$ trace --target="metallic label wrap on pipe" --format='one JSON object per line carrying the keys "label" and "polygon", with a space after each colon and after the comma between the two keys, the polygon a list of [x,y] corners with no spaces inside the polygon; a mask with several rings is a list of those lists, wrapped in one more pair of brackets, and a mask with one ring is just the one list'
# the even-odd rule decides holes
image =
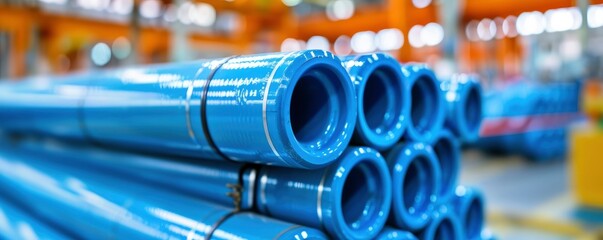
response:
{"label": "metallic label wrap on pipe", "polygon": [[448,205],[441,205],[432,213],[432,217],[430,223],[423,229],[416,234],[420,240],[468,240],[464,237],[463,228],[461,227],[461,223],[457,216],[455,215]]}
{"label": "metallic label wrap on pipe", "polygon": [[418,240],[412,233],[407,231],[401,230],[386,226],[381,232],[375,239],[376,240]]}
{"label": "metallic label wrap on pipe", "polygon": [[440,81],[440,87],[444,94],[446,102],[446,117],[445,126],[449,129],[464,142],[473,142],[479,138],[479,133],[483,116],[482,111],[482,90],[481,85],[475,76],[463,74],[452,75],[450,80]]}
{"label": "metallic label wrap on pipe", "polygon": [[441,203],[448,203],[454,194],[457,184],[460,169],[461,159],[461,147],[456,137],[448,130],[444,128],[434,140],[432,147],[439,163],[441,173],[440,188],[438,191],[438,201]]}
{"label": "metallic label wrap on pipe", "polygon": [[445,119],[445,102],[443,94],[439,87],[439,82],[431,69],[424,65],[416,64],[402,65],[402,72],[404,76],[404,80],[407,86],[411,100],[410,101],[410,121],[406,133],[406,138],[412,141],[430,143],[433,139],[443,127]]}
{"label": "metallic label wrap on pipe", "polygon": [[43,159],[38,156],[30,157],[24,152],[11,151],[5,148],[0,153],[0,186],[10,191],[12,196],[37,213],[71,231],[73,235],[83,239],[93,238],[102,239],[205,239],[213,227],[216,227],[211,239],[226,239],[222,236],[251,236],[256,234],[278,239],[282,236],[290,236],[298,234],[309,234],[318,239],[327,239],[320,231],[283,222],[256,215],[251,218],[249,214],[235,213],[223,222],[231,221],[242,226],[262,226],[251,229],[242,227],[235,229],[228,225],[215,225],[231,213],[231,209],[191,198],[158,190],[152,187],[111,177],[83,171],[67,165],[57,166],[49,163],[54,159]]}
{"label": "metallic label wrap on pipe", "polygon": [[[70,238],[61,232],[53,228],[42,221],[24,211],[5,199],[0,198],[0,239],[30,239],[47,240],[68,239]],[[0,193],[5,194],[10,194],[10,193],[0,190]]]}
{"label": "metallic label wrap on pipe", "polygon": [[440,187],[441,172],[437,158],[431,146],[423,143],[415,143],[411,142],[398,144],[388,153],[386,158],[392,178],[392,205],[389,220],[390,224],[405,230],[414,231],[421,229],[429,222],[431,214],[437,202],[438,191]]}
{"label": "metallic label wrap on pipe", "polygon": [[365,147],[358,148],[350,148],[333,164],[323,169],[312,170],[290,169],[275,167],[263,167],[260,171],[256,197],[258,210],[262,213],[273,217],[308,226],[325,229],[335,239],[370,239],[376,236],[385,224],[390,207],[391,197],[391,187],[390,178],[385,161],[376,150]]}
{"label": "metallic label wrap on pipe", "polygon": [[465,237],[464,239],[473,240],[480,240],[485,224],[485,201],[483,195],[478,189],[464,186],[458,186],[456,189],[455,194],[452,200],[453,208],[461,222],[464,229]]}
{"label": "metallic label wrap on pipe", "polygon": [[386,54],[382,53],[375,53],[366,55],[348,56],[341,59],[351,78],[354,85],[358,102],[358,118],[354,135],[353,142],[357,145],[365,145],[381,151],[391,148],[403,135],[406,129],[409,120],[410,104],[410,95],[404,83],[400,65],[397,60]]}
{"label": "metallic label wrap on pipe", "polygon": [[[35,88],[30,88],[29,83],[3,84],[0,91],[10,93],[18,89],[22,90],[0,98],[0,119],[7,130],[28,133],[34,130],[55,135],[79,135],[101,144],[164,154],[173,154],[210,159],[227,158],[234,161],[258,163],[299,168],[316,168],[324,166],[333,161],[344,151],[352,136],[356,118],[356,99],[351,81],[339,59],[328,51],[309,50],[296,52],[263,54],[233,57],[222,59],[146,66],[52,78],[52,83]],[[53,121],[46,123],[43,119],[58,112],[62,115],[52,117]]]}

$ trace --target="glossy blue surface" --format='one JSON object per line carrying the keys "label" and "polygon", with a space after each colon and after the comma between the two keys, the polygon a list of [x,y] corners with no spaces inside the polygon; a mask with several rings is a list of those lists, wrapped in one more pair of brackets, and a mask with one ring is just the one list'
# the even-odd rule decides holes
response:
{"label": "glossy blue surface", "polygon": [[429,222],[431,214],[438,200],[437,197],[441,182],[441,173],[437,158],[431,146],[423,143],[411,143],[397,144],[388,154],[386,158],[392,178],[392,203],[391,212],[389,218],[391,224],[404,230],[412,231],[416,231],[422,228]]}
{"label": "glossy blue surface", "polygon": [[452,211],[449,206],[445,205],[441,205],[433,212],[431,222],[423,229],[417,234],[420,240],[469,240],[464,237],[463,229],[460,222],[458,218]]}
{"label": "glossy blue surface", "polygon": [[482,239],[482,235],[485,225],[485,201],[483,196],[479,189],[462,186],[458,186],[455,191],[455,195],[453,198],[452,205],[457,215],[464,230],[466,240],[477,240]]}
{"label": "glossy blue surface", "polygon": [[[142,151],[181,155],[206,159],[222,159],[207,140],[212,138],[217,149],[229,159],[242,162],[250,162],[298,168],[319,168],[335,160],[345,149],[352,137],[356,119],[356,99],[353,86],[339,59],[329,52],[316,50],[286,53],[261,54],[213,60],[148,66],[83,74],[75,76],[58,76],[51,79],[52,83],[32,88],[29,83],[3,84],[0,91],[11,94],[0,94],[0,119],[3,127],[10,131],[30,133],[34,131],[62,136],[83,136],[97,143]],[[205,109],[200,101],[205,89],[207,93]],[[209,139],[202,129],[205,123]],[[206,81],[213,73],[207,89]],[[204,111],[207,117],[206,122],[201,116]],[[44,121],[47,116],[52,121]]]}
{"label": "glossy blue surface", "polygon": [[[48,163],[54,159],[44,159],[37,156],[30,156],[3,148],[0,152],[0,186],[10,191],[13,197],[37,214],[70,231],[72,235],[82,239],[204,239],[209,232],[212,226],[233,210],[191,198],[158,190],[152,187],[107,176],[81,171],[75,166],[56,166]],[[244,239],[253,236],[269,236],[277,239],[283,235],[289,236],[306,234],[316,239],[325,239],[324,235],[317,230],[286,223],[260,216],[238,213],[227,219],[228,225],[219,225],[215,233],[220,232],[219,237],[215,235],[211,239],[225,239],[221,236],[230,236]],[[240,227],[236,229],[232,225],[245,226],[262,226],[254,228]]]}
{"label": "glossy blue surface", "polygon": [[239,184],[239,176],[243,176],[240,207],[244,209],[250,209],[253,205],[253,190],[257,174],[257,170],[250,168],[239,173],[244,166],[240,164],[225,162],[209,161],[198,162],[193,159],[139,155],[100,148],[87,145],[67,144],[56,142],[33,140],[26,140],[13,147],[19,147],[33,155],[43,158],[51,158],[58,163],[77,167],[81,169],[144,182],[153,186],[203,199],[210,202],[228,206],[234,206],[234,199],[227,194],[235,191],[227,186]]}
{"label": "glossy blue surface", "polygon": [[22,81],[18,84],[2,81],[0,84],[0,128],[15,132],[40,133],[49,134],[77,140],[85,139],[85,135],[82,131],[80,117],[80,107],[86,94],[88,80],[81,78],[85,76],[80,74],[78,75],[66,76],[59,79],[47,77],[37,77]]}
{"label": "glossy blue surface", "polygon": [[343,58],[342,61],[348,72],[354,85],[358,102],[358,119],[356,123],[356,128],[353,141],[356,145],[365,145],[381,151],[391,148],[403,135],[408,124],[410,112],[410,95],[404,83],[400,65],[397,60],[386,54],[382,53],[375,53],[366,55],[348,56]]}
{"label": "glossy blue surface", "polygon": [[432,147],[439,164],[441,172],[440,188],[438,191],[438,199],[439,203],[445,203],[449,202],[454,194],[457,185],[461,161],[461,149],[460,144],[455,136],[449,131],[445,129],[436,137]]}
{"label": "glossy blue surface", "polygon": [[417,238],[410,232],[397,229],[390,227],[385,227],[381,232],[374,240],[417,240]]}
{"label": "glossy blue surface", "polygon": [[411,100],[410,115],[410,122],[407,131],[407,138],[413,141],[430,143],[442,128],[444,124],[446,107],[443,94],[439,87],[439,82],[431,69],[424,65],[414,64],[402,65],[402,71],[405,83],[410,93]]}
{"label": "glossy blue surface", "polygon": [[[8,201],[0,198],[0,239],[31,239],[48,240],[71,239],[55,229],[54,229],[38,219],[32,216]],[[10,194],[10,193],[0,190],[0,194]]]}
{"label": "glossy blue surface", "polygon": [[391,185],[386,163],[378,152],[370,148],[349,148],[335,163],[323,169],[312,170],[290,169],[275,167],[265,167],[260,170],[258,187],[256,195],[258,210],[266,215],[312,227],[324,229],[335,239],[370,239],[377,236],[386,222],[391,200]]}
{"label": "glossy blue surface", "polygon": [[480,83],[474,76],[462,74],[452,76],[449,80],[440,81],[440,87],[444,94],[446,102],[446,115],[445,126],[464,142],[473,142],[479,138],[479,132],[483,116],[482,109],[482,89]]}

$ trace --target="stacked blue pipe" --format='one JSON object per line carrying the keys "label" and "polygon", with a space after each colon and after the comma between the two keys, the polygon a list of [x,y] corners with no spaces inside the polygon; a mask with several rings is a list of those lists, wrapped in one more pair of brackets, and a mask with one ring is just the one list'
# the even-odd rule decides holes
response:
{"label": "stacked blue pipe", "polygon": [[475,76],[464,74],[457,74],[452,76],[449,80],[440,82],[440,87],[444,94],[447,103],[445,124],[448,129],[464,142],[474,142],[479,138],[479,134],[482,118],[482,91],[481,86]]}
{"label": "stacked blue pipe", "polygon": [[440,90],[438,81],[432,70],[424,65],[416,64],[402,65],[402,70],[407,88],[410,92],[411,103],[410,110],[410,116],[411,120],[409,124],[406,136],[408,140],[419,142],[431,142],[443,127],[446,113],[445,106],[445,102],[442,91]]}
{"label": "stacked blue pipe", "polygon": [[[0,86],[0,128],[19,136],[0,149],[0,185],[15,191],[15,200],[71,236],[83,238],[89,233],[104,238],[154,238],[191,236],[204,239],[255,238],[326,238],[322,232],[335,239],[458,239],[464,228],[456,211],[451,211],[460,168],[460,142],[468,140],[481,119],[479,87],[466,82],[445,89],[428,67],[416,64],[401,65],[388,55],[379,53],[338,58],[326,51],[306,51],[231,57],[225,59],[161,65],[33,80]],[[65,212],[62,220],[50,212]],[[456,95],[449,103],[443,97],[447,95]],[[43,208],[38,202],[43,202],[52,208]]]}
{"label": "stacked blue pipe", "polygon": [[[10,201],[6,200],[4,195],[0,200],[0,239],[33,239],[46,240],[67,239],[68,236],[32,215],[21,209],[16,205]],[[7,193],[6,191],[2,191],[0,192]]]}
{"label": "stacked blue pipe", "polygon": [[356,120],[356,99],[352,83],[338,58],[326,51],[310,50],[288,53],[277,53],[232,57],[222,59],[184,63],[158,65],[127,69],[39,79],[4,85],[0,88],[0,120],[4,129],[14,132],[36,132],[68,138],[84,139],[100,144],[166,154],[174,154],[209,159],[226,159],[239,162],[250,162],[299,168],[316,168],[325,166],[336,159],[344,150],[352,136]]}
{"label": "stacked blue pipe", "polygon": [[259,213],[276,218],[325,230],[332,236],[343,239],[369,239],[374,237],[385,224],[390,209],[391,195],[391,182],[389,172],[385,162],[378,151],[364,147],[349,148],[337,161],[326,168],[311,170],[263,166],[252,167],[234,163],[224,163],[204,162],[192,164],[189,160],[172,161],[158,157],[137,156],[129,153],[113,152],[86,146],[71,146],[63,144],[47,144],[43,142],[31,140],[19,145],[12,146],[39,158],[51,155],[54,162],[74,167],[83,171],[101,171],[148,183],[175,193],[185,194],[224,206],[232,206],[237,203],[239,209],[250,210],[255,207]]}
{"label": "stacked blue pipe", "polygon": [[9,195],[18,200],[33,212],[58,225],[72,236],[82,239],[90,238],[109,239],[210,239],[254,238],[263,239],[290,239],[294,238],[327,239],[323,233],[314,229],[288,223],[247,212],[237,212],[225,207],[212,204],[196,199],[160,191],[150,186],[119,180],[106,175],[102,175],[72,167],[47,164],[53,157],[29,156],[24,152],[3,149],[0,153],[0,185],[5,191],[2,195]]}
{"label": "stacked blue pipe", "polygon": [[405,131],[409,121],[410,109],[410,92],[407,85],[403,79],[401,67],[397,60],[388,55],[381,53],[366,55],[349,56],[342,59],[354,85],[358,102],[358,117],[353,142],[355,144],[368,146],[380,150],[385,150],[390,148],[401,139]]}
{"label": "stacked blue pipe", "polygon": [[[560,82],[545,84],[538,84],[520,83],[512,85],[502,90],[491,91],[485,99],[485,117],[492,120],[509,118],[513,119],[513,124],[519,126],[499,126],[503,128],[511,128],[508,133],[484,136],[475,144],[480,148],[489,152],[508,154],[518,154],[537,161],[544,161],[562,158],[567,150],[567,127],[573,122],[580,119],[579,107],[581,86],[581,81],[572,81],[570,82]],[[516,131],[512,128],[521,129]]]}

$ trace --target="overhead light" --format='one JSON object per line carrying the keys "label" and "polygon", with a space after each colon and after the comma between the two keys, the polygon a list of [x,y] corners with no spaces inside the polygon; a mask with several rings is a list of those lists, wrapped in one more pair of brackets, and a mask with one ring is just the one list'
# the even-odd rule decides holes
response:
{"label": "overhead light", "polygon": [[147,18],[156,18],[160,16],[161,14],[161,2],[158,0],[145,0],[141,2],[139,7],[141,16]]}
{"label": "overhead light", "polygon": [[101,42],[96,44],[95,44],[91,50],[91,54],[90,54],[92,62],[96,65],[99,66],[103,66],[107,64],[110,61],[111,57],[111,50],[107,44]]}
{"label": "overhead light", "polygon": [[284,4],[289,7],[293,7],[298,5],[303,1],[301,0],[282,0],[283,4]]}
{"label": "overhead light", "polygon": [[471,20],[467,25],[465,29],[465,33],[468,40],[473,41],[478,41],[479,39],[477,32],[477,28],[479,24],[479,22],[475,20]]}
{"label": "overhead light", "polygon": [[358,53],[366,53],[375,51],[377,48],[375,44],[375,38],[376,34],[374,32],[370,31],[362,31],[364,32],[359,32],[353,35],[351,41],[351,46],[352,50]]}
{"label": "overhead light", "polygon": [[517,36],[518,33],[517,32],[516,25],[517,17],[511,15],[504,19],[502,26],[502,31],[504,35],[509,37],[513,37]]}
{"label": "overhead light", "polygon": [[355,8],[354,2],[351,0],[333,0],[329,2],[328,2],[326,7],[326,11],[327,17],[331,20],[342,20],[351,18],[353,16]]}
{"label": "overhead light", "polygon": [[590,28],[594,28],[603,27],[603,5],[591,5],[588,10],[587,15],[587,23]]}
{"label": "overhead light", "polygon": [[306,48],[307,49],[315,49],[328,51],[330,48],[330,44],[327,38],[326,38],[322,36],[313,36],[307,41]]}
{"label": "overhead light", "polygon": [[437,23],[433,22],[424,26],[421,30],[420,36],[421,40],[425,45],[429,46],[433,46],[437,45],[443,41],[444,37],[444,31],[441,25]]}
{"label": "overhead light", "polygon": [[412,0],[413,5],[417,8],[424,8],[430,5],[432,1],[433,0]]}
{"label": "overhead light", "polygon": [[335,54],[340,55],[348,55],[352,52],[351,43],[351,39],[349,36],[343,35],[341,36],[339,36],[334,43],[333,49],[334,49]]}
{"label": "overhead light", "polygon": [[422,40],[421,34],[422,32],[423,26],[419,25],[415,25],[409,30],[408,37],[409,44],[413,47],[418,48],[425,46],[425,44]]}
{"label": "overhead light", "polygon": [[487,18],[480,21],[477,27],[477,32],[478,38],[484,41],[488,41],[493,39],[495,36],[497,31],[495,22],[490,19]]}
{"label": "overhead light", "polygon": [[198,3],[195,8],[191,8],[195,10],[189,11],[190,16],[189,16],[196,25],[203,27],[209,27],[213,25],[215,23],[216,19],[216,12],[215,8],[211,5],[206,3]]}
{"label": "overhead light", "polygon": [[389,29],[385,29],[378,32],[376,36],[376,43],[379,50],[384,51],[388,51],[400,49],[403,45],[404,41],[404,37],[402,32],[398,29],[393,28]]}
{"label": "overhead light", "polygon": [[281,52],[290,52],[302,50],[303,48],[299,41],[295,39],[291,38],[286,38],[282,43],[280,49]]}
{"label": "overhead light", "polygon": [[124,59],[128,57],[131,54],[132,48],[130,41],[125,37],[117,37],[119,38],[115,39],[111,46],[113,55],[118,59]]}
{"label": "overhead light", "polygon": [[519,15],[516,22],[516,28],[519,34],[524,35],[522,36],[535,35],[540,34],[544,32],[546,24],[546,19],[542,13],[537,11],[532,12],[525,12]]}

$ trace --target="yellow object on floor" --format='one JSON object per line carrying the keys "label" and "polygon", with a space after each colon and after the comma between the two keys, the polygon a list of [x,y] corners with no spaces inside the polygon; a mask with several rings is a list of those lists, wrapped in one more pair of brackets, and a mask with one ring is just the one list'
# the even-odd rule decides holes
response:
{"label": "yellow object on floor", "polygon": [[572,129],[571,140],[571,168],[574,187],[576,198],[580,204],[588,207],[603,208],[603,129],[594,125],[576,127]]}

